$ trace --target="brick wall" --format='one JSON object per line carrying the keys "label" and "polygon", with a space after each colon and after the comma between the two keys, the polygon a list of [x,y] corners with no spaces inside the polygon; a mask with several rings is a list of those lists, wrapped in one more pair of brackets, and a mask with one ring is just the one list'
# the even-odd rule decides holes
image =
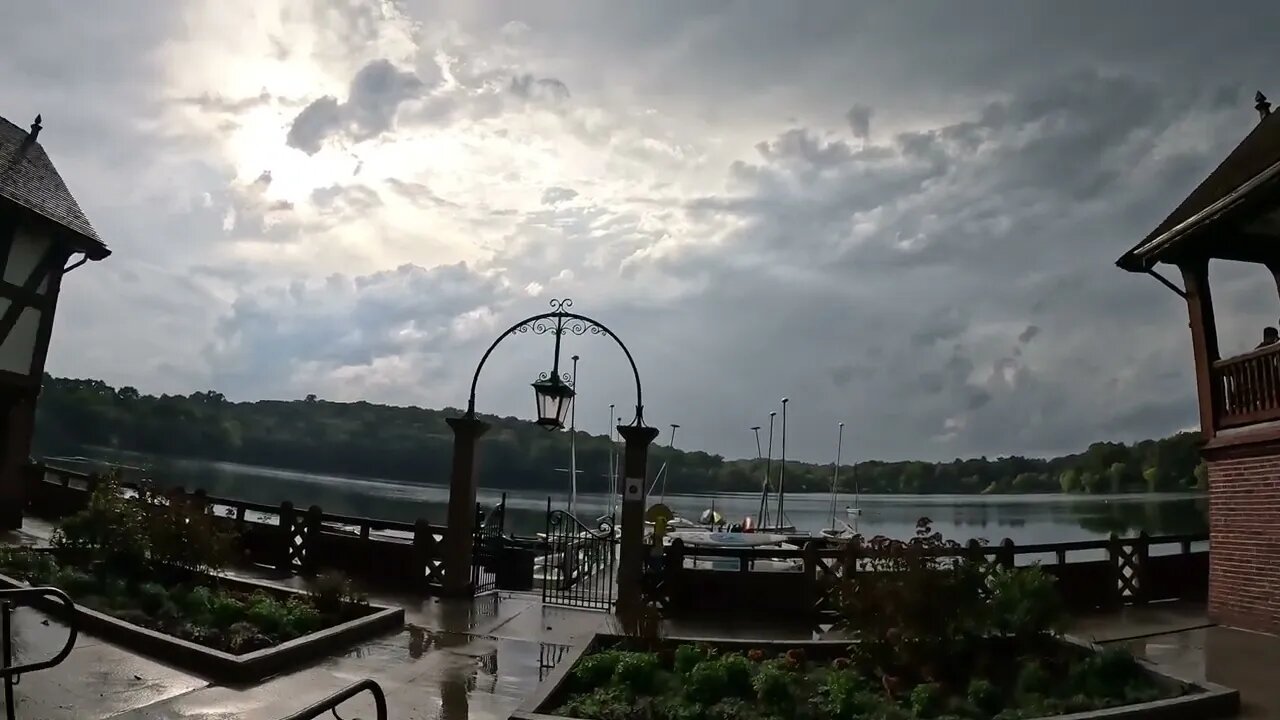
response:
{"label": "brick wall", "polygon": [[1280,635],[1280,449],[1252,457],[1216,458],[1208,457],[1210,510],[1210,534],[1209,613],[1211,621],[1225,625]]}

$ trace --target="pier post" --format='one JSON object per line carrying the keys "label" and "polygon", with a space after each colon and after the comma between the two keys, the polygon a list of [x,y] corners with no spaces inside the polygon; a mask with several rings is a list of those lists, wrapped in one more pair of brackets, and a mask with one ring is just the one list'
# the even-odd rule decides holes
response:
{"label": "pier post", "polygon": [[620,479],[622,499],[621,522],[621,543],[618,574],[618,584],[617,613],[625,618],[639,611],[642,606],[642,580],[645,554],[643,538],[648,449],[660,432],[655,428],[639,425],[627,425],[616,428],[625,441],[623,471]]}
{"label": "pier post", "polygon": [[468,596],[472,594],[472,575],[471,570],[476,516],[476,447],[478,439],[489,429],[489,425],[470,413],[461,417],[445,419],[454,434],[447,522],[444,535],[444,595],[457,597]]}

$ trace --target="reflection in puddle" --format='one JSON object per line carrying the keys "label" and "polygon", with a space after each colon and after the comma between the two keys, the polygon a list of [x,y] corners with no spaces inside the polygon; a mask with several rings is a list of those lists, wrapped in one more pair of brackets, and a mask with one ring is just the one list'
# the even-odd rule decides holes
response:
{"label": "reflection in puddle", "polygon": [[420,658],[428,647],[427,642],[427,633],[423,627],[408,623],[407,628],[410,636],[409,649],[410,658],[416,659]]}

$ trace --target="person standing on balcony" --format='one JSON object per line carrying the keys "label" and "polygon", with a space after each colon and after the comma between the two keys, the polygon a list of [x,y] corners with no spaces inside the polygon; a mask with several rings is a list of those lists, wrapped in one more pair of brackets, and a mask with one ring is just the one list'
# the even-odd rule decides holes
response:
{"label": "person standing on balcony", "polygon": [[1254,349],[1259,349],[1268,346],[1276,344],[1280,341],[1280,332],[1278,332],[1276,327],[1269,326],[1264,328],[1262,342],[1257,345]]}

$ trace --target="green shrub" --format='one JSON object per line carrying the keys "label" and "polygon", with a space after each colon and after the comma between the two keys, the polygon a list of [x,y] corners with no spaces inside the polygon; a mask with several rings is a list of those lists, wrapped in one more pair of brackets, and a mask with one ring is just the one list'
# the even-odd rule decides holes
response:
{"label": "green shrub", "polygon": [[37,552],[29,548],[22,547],[2,546],[0,550],[0,572],[4,573],[35,584],[41,584],[48,583],[58,570],[58,565],[55,559],[47,552]]}
{"label": "green shrub", "polygon": [[967,701],[976,708],[989,715],[998,713],[1002,709],[1003,701],[1000,690],[988,680],[978,678],[970,681],[966,694]]}
{"label": "green shrub", "polygon": [[605,685],[612,679],[622,654],[617,651],[605,651],[585,656],[575,664],[570,674],[573,686],[583,690],[591,690]]}
{"label": "green shrub", "polygon": [[1109,647],[1101,651],[1093,654],[1073,665],[1069,673],[1069,683],[1073,690],[1093,698],[1116,700],[1123,700],[1131,683],[1141,683],[1146,680],[1140,666],[1131,653],[1122,647]]}
{"label": "green shrub", "polygon": [[1056,579],[1037,565],[1023,568],[996,567],[989,576],[990,606],[991,628],[994,632],[1007,634],[1022,638],[1028,638],[1061,630],[1066,617],[1065,607],[1055,585]]}
{"label": "green shrub", "polygon": [[287,637],[297,637],[315,631],[323,625],[321,615],[310,600],[302,597],[292,596],[285,602],[285,618],[282,630]]}
{"label": "green shrub", "polygon": [[736,697],[749,697],[753,694],[752,677],[752,667],[750,663],[743,655],[736,653],[729,653],[721,657],[718,661],[723,668],[727,692]]}
{"label": "green shrub", "polygon": [[50,540],[55,548],[83,553],[93,562],[102,564],[115,576],[137,577],[142,574],[147,563],[146,514],[140,504],[122,496],[119,472],[114,470],[98,481],[84,509],[62,521]]}
{"label": "green shrub", "polygon": [[104,596],[111,602],[113,606],[121,606],[126,607],[132,604],[132,597],[129,591],[127,583],[122,578],[110,578],[103,585]]}
{"label": "green shrub", "polygon": [[1051,678],[1041,662],[1034,660],[1024,660],[1017,676],[1016,685],[1016,693],[1021,696],[1039,695],[1047,693],[1051,684]]}
{"label": "green shrub", "polygon": [[208,605],[209,624],[213,627],[219,629],[226,629],[243,619],[246,615],[246,608],[244,604],[233,596],[224,592],[213,592],[211,596]]}
{"label": "green shrub", "polygon": [[230,558],[234,542],[233,535],[220,530],[213,515],[201,504],[186,496],[166,497],[145,486],[139,492],[136,502],[142,506],[145,517],[147,556],[153,565],[171,566],[199,572],[215,571],[222,568]]}
{"label": "green shrub", "polygon": [[615,669],[614,682],[636,693],[642,693],[650,691],[654,686],[660,666],[657,657],[651,653],[635,652],[626,652],[621,654]]}
{"label": "green shrub", "polygon": [[771,662],[762,663],[759,670],[753,679],[753,687],[759,700],[767,706],[775,708],[784,707],[794,699],[792,691],[792,675]]}
{"label": "green shrub", "polygon": [[160,605],[154,614],[157,621],[167,625],[177,623],[183,619],[183,609],[171,599]]}
{"label": "green shrub", "polygon": [[822,710],[834,720],[854,720],[872,713],[883,704],[880,696],[874,692],[870,683],[856,671],[842,670],[831,672],[819,688],[816,696],[811,699],[811,703]]}
{"label": "green shrub", "polygon": [[[653,705],[653,715],[660,720],[703,720],[708,717],[709,713],[704,711],[703,707],[696,702],[692,702],[677,694],[659,698]],[[721,713],[731,713],[737,709],[721,708]],[[735,716],[729,715],[726,720]]]}
{"label": "green shrub", "polygon": [[75,600],[79,596],[94,594],[99,588],[99,582],[93,575],[71,567],[65,567],[58,570],[54,564],[54,570],[44,577],[33,580],[38,584],[45,583],[62,590]]}
{"label": "green shrub", "polygon": [[136,601],[139,608],[148,613],[156,613],[169,599],[169,591],[163,586],[154,582],[140,584],[136,591]]}
{"label": "green shrub", "polygon": [[750,720],[758,715],[756,707],[740,698],[727,698],[711,706],[706,713],[707,720]]}
{"label": "green shrub", "polygon": [[708,657],[706,653],[693,645],[679,645],[675,650],[673,664],[674,670],[678,673],[684,675],[688,674],[699,663]]}
{"label": "green shrub", "polygon": [[261,632],[250,623],[246,622],[233,624],[227,631],[227,642],[230,649],[233,653],[241,654],[268,647],[274,644],[273,640]]}
{"label": "green shrub", "polygon": [[[600,688],[573,698],[555,712],[555,714],[587,720],[630,720],[633,702],[623,689],[614,687]],[[678,720],[697,720],[693,718],[681,718]]]}
{"label": "green shrub", "polygon": [[211,610],[211,606],[213,599],[213,593],[209,588],[202,586],[196,586],[187,596],[184,608],[191,617],[209,617]]}
{"label": "green shrub", "polygon": [[85,554],[92,564],[104,566],[107,576],[137,578],[146,577],[149,567],[170,566],[203,571],[220,569],[229,556],[233,537],[218,530],[213,518],[199,503],[171,502],[147,486],[140,487],[132,499],[123,495],[118,471],[113,471],[97,481],[85,509],[61,521],[51,540],[54,547]]}
{"label": "green shrub", "polygon": [[277,634],[282,630],[288,620],[288,613],[285,605],[269,595],[260,591],[254,593],[250,598],[245,613],[246,620],[266,634]]}
{"label": "green shrub", "polygon": [[315,608],[321,613],[327,615],[341,615],[346,607],[350,605],[367,605],[367,597],[357,589],[350,579],[343,574],[337,571],[319,574],[308,588],[308,593]]}
{"label": "green shrub", "polygon": [[925,683],[914,687],[910,694],[910,705],[915,715],[919,718],[933,718],[939,714],[943,708],[945,697],[942,687],[936,683]]}
{"label": "green shrub", "polygon": [[685,684],[685,692],[690,699],[705,705],[711,705],[727,696],[729,683],[728,674],[724,665],[720,660],[708,660],[701,662],[688,674]]}

